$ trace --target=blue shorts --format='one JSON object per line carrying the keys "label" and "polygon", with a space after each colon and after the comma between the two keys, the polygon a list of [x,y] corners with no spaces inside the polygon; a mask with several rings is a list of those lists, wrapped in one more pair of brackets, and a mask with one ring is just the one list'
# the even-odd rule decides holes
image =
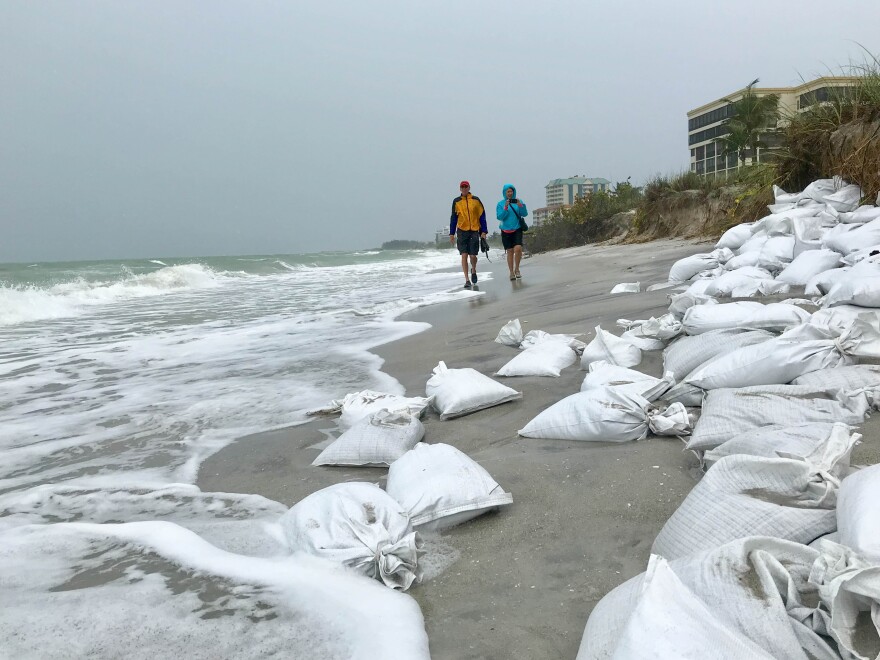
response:
{"label": "blue shorts", "polygon": [[458,230],[456,234],[457,236],[457,247],[460,254],[466,254],[476,256],[479,254],[480,248],[480,231],[466,231]]}

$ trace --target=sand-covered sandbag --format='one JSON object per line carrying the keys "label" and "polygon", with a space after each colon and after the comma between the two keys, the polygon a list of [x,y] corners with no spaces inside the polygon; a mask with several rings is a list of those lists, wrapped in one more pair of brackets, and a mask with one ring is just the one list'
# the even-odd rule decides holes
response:
{"label": "sand-covered sandbag", "polygon": [[868,390],[873,391],[880,390],[880,365],[865,364],[847,366],[814,371],[798,377],[790,384],[811,387],[823,387],[829,389],[837,389],[847,392],[862,390]]}
{"label": "sand-covered sandbag", "polygon": [[813,453],[819,445],[826,443],[831,433],[839,426],[846,430],[851,429],[846,425],[830,422],[788,426],[777,426],[763,427],[740,434],[703,454],[703,465],[710,467],[723,457],[737,454],[775,458],[782,455],[806,457]]}
{"label": "sand-covered sandbag", "polygon": [[687,449],[704,451],[715,447],[740,434],[763,427],[835,422],[853,425],[862,423],[869,410],[868,398],[862,393],[846,393],[836,390],[788,385],[766,385],[734,389],[725,388],[708,391],[703,400],[702,411],[687,445]]}
{"label": "sand-covered sandbag", "polygon": [[815,371],[851,365],[856,357],[880,358],[880,328],[864,319],[859,318],[843,327],[822,327],[807,323],[790,330],[779,337],[755,345],[742,347],[701,366],[686,377],[686,382],[706,390],[721,388],[733,388],[757,385],[786,384],[800,376]]}
{"label": "sand-covered sandbag", "polygon": [[577,353],[569,346],[570,338],[553,335],[547,335],[518,354],[499,369],[495,375],[508,377],[519,376],[540,376],[559,377],[562,369],[569,367],[577,361]]}
{"label": "sand-covered sandbag", "polygon": [[850,548],[866,559],[880,565],[880,464],[858,470],[843,480],[838,498],[837,513],[837,524],[840,543]]}
{"label": "sand-covered sandbag", "polygon": [[510,321],[502,327],[494,341],[501,344],[509,346],[519,346],[523,338],[522,326],[518,318]]}
{"label": "sand-covered sandbag", "polygon": [[684,282],[688,281],[700,272],[718,267],[719,263],[716,257],[711,254],[705,253],[701,253],[680,259],[673,264],[670,270],[668,280],[674,282]]}
{"label": "sand-covered sandbag", "polygon": [[823,302],[824,306],[829,307],[842,304],[873,308],[880,308],[880,275],[855,277],[851,272],[849,277],[843,278],[831,287]]}
{"label": "sand-covered sandbag", "polygon": [[772,458],[739,454],[725,457],[716,462],[690,492],[660,531],[652,547],[652,553],[673,559],[722,545],[736,539],[752,536],[770,536],[806,544],[836,529],[835,509],[842,471],[848,468],[852,446],[860,436],[850,433],[844,425],[835,428],[825,441],[817,446],[814,452],[804,458]]}
{"label": "sand-covered sandbag", "polygon": [[602,330],[601,326],[596,326],[595,330],[596,334],[595,338],[588,343],[581,356],[581,369],[587,370],[591,362],[601,360],[624,367],[630,367],[637,366],[641,361],[642,357],[641,350],[630,342],[620,338],[607,331]]}
{"label": "sand-covered sandbag", "polygon": [[504,491],[485,469],[458,449],[446,444],[421,444],[392,464],[389,469],[386,492],[404,507],[410,517],[414,527],[425,530],[445,529],[464,522],[496,508],[512,503],[512,495]]}
{"label": "sand-covered sandbag", "polygon": [[716,603],[705,603],[684,585],[669,566],[667,560],[657,555],[652,555],[642,581],[636,603],[628,620],[622,628],[610,656],[614,660],[642,660],[647,657],[668,659],[691,660],[746,658],[758,660],[775,660],[768,653],[742,633],[723,623],[714,611]]}
{"label": "sand-covered sandbag", "polygon": [[669,304],[668,310],[673,317],[680,320],[688,309],[696,305],[709,304],[718,304],[717,300],[710,296],[699,293],[685,291],[678,294],[671,294],[668,296]]}
{"label": "sand-covered sandbag", "polygon": [[641,288],[640,282],[634,282],[630,283],[620,283],[616,285],[611,289],[610,294],[629,293],[636,293],[640,292]]}
{"label": "sand-covered sandbag", "polygon": [[479,410],[523,398],[522,394],[490,378],[471,368],[449,369],[442,360],[433,371],[433,376],[427,381],[426,392],[442,421],[469,414]]}
{"label": "sand-covered sandbag", "polygon": [[358,392],[347,394],[343,399],[333,400],[330,405],[324,408],[308,411],[307,415],[339,414],[338,424],[340,428],[345,429],[370,416],[384,409],[392,413],[405,412],[420,418],[424,410],[430,403],[429,398],[419,397],[406,397],[399,395],[368,390]]}
{"label": "sand-covered sandbag", "polygon": [[693,371],[708,361],[742,347],[760,343],[775,337],[772,333],[762,330],[753,330],[734,328],[709,331],[698,335],[680,337],[666,348],[663,355],[664,365],[664,372],[672,372],[677,381],[682,381]]}
{"label": "sand-covered sandbag", "polygon": [[650,402],[641,396],[611,387],[602,387],[591,389],[566,397],[537,415],[522,429],[518,431],[519,435],[534,438],[610,442],[622,442],[643,439],[650,431],[658,435],[684,435],[690,430],[690,421],[685,407],[675,403],[662,411],[651,406]]}
{"label": "sand-covered sandbag", "polygon": [[[877,608],[880,597],[879,568],[871,566],[842,546],[823,540],[814,548],[800,544],[766,537],[751,537],[668,562],[669,567],[684,586],[709,607],[711,614],[719,624],[746,637],[775,660],[794,660],[872,657],[869,649],[876,649],[880,643],[877,625],[868,613]],[[581,660],[612,658],[629,620],[637,607],[645,579],[643,573],[615,588],[596,605],[588,620],[577,657]],[[740,655],[716,654],[712,645],[696,656],[650,655],[654,645],[646,645],[638,658],[669,658],[688,657],[717,659],[762,657],[749,654]],[[675,625],[668,629],[668,636],[687,630]]]}
{"label": "sand-covered sandbag", "polygon": [[832,250],[822,249],[803,251],[793,259],[775,279],[796,286],[805,286],[812,278],[820,273],[839,266],[840,254]]}
{"label": "sand-covered sandbag", "polygon": [[656,378],[628,368],[610,364],[604,361],[595,361],[589,365],[589,372],[585,377],[580,388],[580,391],[605,387],[612,387],[628,393],[632,393],[642,397],[651,402],[657,398],[673,384],[672,374],[667,374],[662,378]]}
{"label": "sand-covered sandbag", "polygon": [[727,248],[732,250],[736,250],[741,247],[743,243],[751,237],[752,233],[752,223],[744,223],[735,226],[724,232],[716,244],[714,248]]}
{"label": "sand-covered sandbag", "polygon": [[425,431],[424,427],[418,419],[406,412],[391,412],[387,410],[382,410],[361,420],[345,431],[314,460],[312,465],[388,466],[412,448],[424,437]]}
{"label": "sand-covered sandbag", "polygon": [[764,304],[751,301],[737,301],[717,305],[692,307],[685,314],[682,320],[683,328],[688,335],[700,334],[712,330],[737,328],[779,331],[806,322],[811,314],[795,306],[777,303]]}
{"label": "sand-covered sandbag", "polygon": [[419,579],[418,556],[418,540],[405,509],[376,484],[357,482],[348,482],[327,487],[302,499],[280,518],[280,523],[292,551],[306,553],[344,565],[368,577],[375,578],[395,589],[406,590]]}

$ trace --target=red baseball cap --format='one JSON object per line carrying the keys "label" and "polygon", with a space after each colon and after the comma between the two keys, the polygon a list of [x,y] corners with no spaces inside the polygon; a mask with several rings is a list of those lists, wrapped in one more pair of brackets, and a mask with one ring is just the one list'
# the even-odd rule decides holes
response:
{"label": "red baseball cap", "polygon": [[460,187],[467,187],[469,188],[470,186],[469,182],[465,180],[464,180],[460,182]]}

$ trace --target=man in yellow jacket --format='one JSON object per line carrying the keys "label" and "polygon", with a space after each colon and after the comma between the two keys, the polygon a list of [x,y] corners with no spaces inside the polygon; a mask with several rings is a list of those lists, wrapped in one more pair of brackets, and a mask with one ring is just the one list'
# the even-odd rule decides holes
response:
{"label": "man in yellow jacket", "polygon": [[[487,228],[485,211],[480,199],[470,193],[470,185],[468,181],[460,181],[460,195],[453,200],[450,222],[450,243],[455,242],[457,233],[457,247],[461,257],[461,265],[465,280],[464,288],[469,289],[476,286],[478,279],[476,269],[478,256],[480,249],[480,238],[487,236]],[[468,271],[468,259],[470,259],[470,275]]]}

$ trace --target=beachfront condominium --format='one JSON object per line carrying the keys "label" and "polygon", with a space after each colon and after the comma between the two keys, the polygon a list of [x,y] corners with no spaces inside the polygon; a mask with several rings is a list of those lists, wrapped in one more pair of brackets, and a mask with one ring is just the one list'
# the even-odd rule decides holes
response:
{"label": "beachfront condominium", "polygon": [[601,191],[608,192],[610,188],[610,181],[600,177],[573,176],[569,178],[552,180],[545,186],[546,196],[546,206],[532,210],[533,224],[537,227],[556,212],[573,204],[576,199],[584,197],[592,193]]}
{"label": "beachfront condominium", "polygon": [[[723,143],[718,140],[729,132],[727,123],[733,116],[735,102],[742,98],[747,89],[746,87],[688,112],[688,144],[690,151],[690,170],[705,177],[725,177],[743,164],[736,153],[724,153]],[[757,163],[770,157],[779,143],[772,131],[785,123],[785,117],[803,111],[816,104],[826,102],[838,95],[846,94],[855,85],[858,78],[849,76],[825,76],[794,87],[762,88],[752,88],[752,92],[759,97],[773,94],[778,97],[778,119],[768,124],[766,133],[761,135],[761,141],[766,144],[766,148],[756,148],[757,153],[745,152],[745,164]]]}

